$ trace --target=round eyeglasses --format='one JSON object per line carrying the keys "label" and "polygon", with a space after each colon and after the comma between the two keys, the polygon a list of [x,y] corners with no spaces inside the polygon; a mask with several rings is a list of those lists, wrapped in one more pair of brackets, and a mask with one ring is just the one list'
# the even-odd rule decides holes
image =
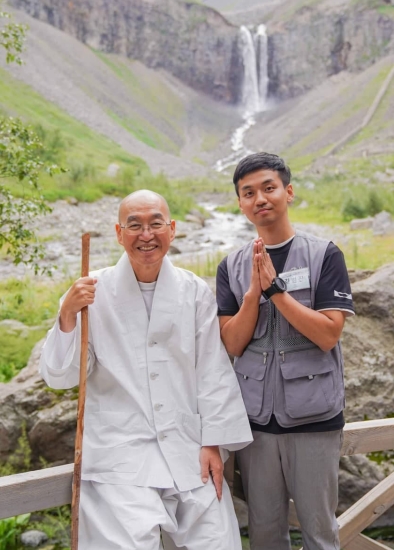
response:
{"label": "round eyeglasses", "polygon": [[120,225],[120,228],[124,230],[126,233],[134,235],[142,234],[146,228],[150,234],[157,234],[165,232],[167,226],[171,225],[171,222],[168,223],[160,220],[158,220],[148,224],[143,224],[135,222],[129,224],[125,226]]}

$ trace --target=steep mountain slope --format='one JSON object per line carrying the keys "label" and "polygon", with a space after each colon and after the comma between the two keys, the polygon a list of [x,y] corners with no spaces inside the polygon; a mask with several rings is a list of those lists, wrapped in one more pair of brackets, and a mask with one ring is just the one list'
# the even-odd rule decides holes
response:
{"label": "steep mountain slope", "polygon": [[[261,115],[256,126],[251,129],[246,138],[246,145],[253,149],[260,148],[267,150],[280,152],[290,159],[312,159],[324,155],[331,146],[338,141],[348,132],[361,123],[386,77],[393,66],[394,55],[381,60],[357,76],[345,71],[333,76],[316,88],[301,97],[278,104],[271,110]],[[355,137],[346,147],[348,155],[361,156],[366,149],[371,152],[383,151],[388,152],[393,151],[394,113],[394,85],[391,84],[379,109],[365,130]]]}

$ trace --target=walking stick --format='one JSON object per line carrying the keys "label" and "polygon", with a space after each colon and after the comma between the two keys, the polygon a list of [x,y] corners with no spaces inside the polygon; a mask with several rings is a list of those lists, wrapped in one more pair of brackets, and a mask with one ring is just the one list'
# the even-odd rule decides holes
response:
{"label": "walking stick", "polygon": [[[78,550],[79,505],[80,501],[81,468],[82,462],[82,446],[84,423],[84,416],[86,388],[88,349],[88,306],[84,306],[81,311],[81,342],[80,365],[79,392],[77,418],[77,425],[75,443],[74,468],[72,491],[71,520],[71,550]],[[85,277],[89,275],[89,262],[90,234],[87,233],[82,235],[82,255],[81,276]]]}

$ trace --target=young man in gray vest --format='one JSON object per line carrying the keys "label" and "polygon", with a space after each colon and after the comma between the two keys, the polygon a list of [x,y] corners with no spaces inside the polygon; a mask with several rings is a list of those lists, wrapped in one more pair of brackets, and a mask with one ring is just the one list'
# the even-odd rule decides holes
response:
{"label": "young man in gray vest", "polygon": [[294,229],[289,221],[288,208],[294,197],[290,170],[279,156],[258,152],[245,157],[237,166],[233,178],[241,211],[256,228],[259,237],[228,256],[219,264],[217,276],[217,296],[222,338],[228,352],[235,357],[234,365],[253,432],[254,442],[236,454],[249,507],[249,530],[251,550],[291,550],[288,521],[289,499],[293,497],[302,532],[304,550],[339,550],[338,526],[335,517],[338,494],[338,469],[342,438],[344,398],[343,361],[339,339],[347,316],[354,313],[349,280],[342,252],[331,242]]}

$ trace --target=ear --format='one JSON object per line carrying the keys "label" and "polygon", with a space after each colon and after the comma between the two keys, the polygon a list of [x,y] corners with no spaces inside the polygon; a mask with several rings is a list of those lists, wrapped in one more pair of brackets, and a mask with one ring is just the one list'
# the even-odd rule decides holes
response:
{"label": "ear", "polygon": [[241,212],[243,213],[243,208],[242,210],[241,204],[240,197],[238,197],[238,204]]}
{"label": "ear", "polygon": [[171,233],[170,234],[170,241],[172,242],[174,240],[176,232],[176,224],[175,220],[171,220],[171,224],[170,229]]}
{"label": "ear", "polygon": [[287,202],[290,203],[294,200],[294,190],[292,184],[289,183],[287,187],[286,186],[287,198]]}
{"label": "ear", "polygon": [[123,246],[123,238],[122,231],[119,224],[117,223],[115,226],[118,243]]}

